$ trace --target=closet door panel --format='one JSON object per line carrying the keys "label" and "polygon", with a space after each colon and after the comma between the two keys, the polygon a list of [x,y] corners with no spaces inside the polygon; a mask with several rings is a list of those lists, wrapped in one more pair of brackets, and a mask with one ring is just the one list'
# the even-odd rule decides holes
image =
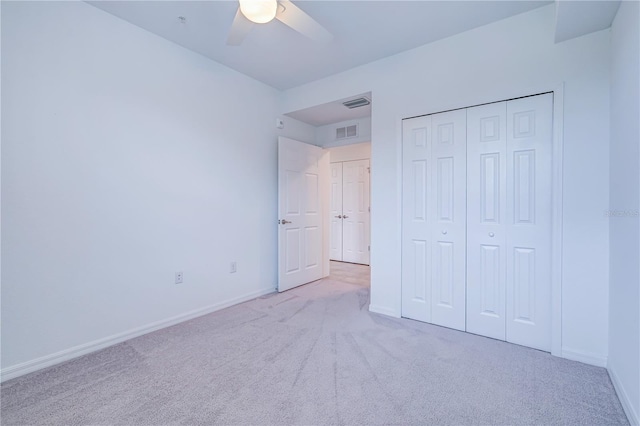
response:
{"label": "closet door panel", "polygon": [[431,235],[432,258],[431,285],[432,323],[461,330],[465,330],[466,282],[465,284],[466,219],[466,110],[457,110],[433,115],[431,126],[432,142],[430,159],[431,173],[431,183],[429,187],[430,207],[428,225]]}
{"label": "closet door panel", "polygon": [[506,182],[506,101],[467,109],[467,270],[467,331],[502,340],[506,338],[505,320],[506,310],[506,231],[505,227],[507,195]]}
{"label": "closet door panel", "polygon": [[506,340],[512,342],[539,349],[549,351],[551,346],[551,238],[552,114],[553,94],[547,94],[507,101],[507,181],[508,201],[506,214],[509,237],[507,243],[507,284],[506,289],[507,305]]}
{"label": "closet door panel", "polygon": [[403,120],[403,151],[402,212],[402,294],[401,316],[431,323],[431,288],[430,284],[431,264],[431,241],[428,222],[429,216],[430,201],[428,197],[431,180],[430,150],[431,146],[431,116]]}

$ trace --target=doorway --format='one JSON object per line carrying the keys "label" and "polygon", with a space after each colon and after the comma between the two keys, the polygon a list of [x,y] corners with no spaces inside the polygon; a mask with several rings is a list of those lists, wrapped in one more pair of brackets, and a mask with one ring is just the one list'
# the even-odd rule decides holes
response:
{"label": "doorway", "polygon": [[366,288],[366,292],[359,293],[363,304],[370,305],[370,283],[371,279],[370,252],[370,172],[371,142],[340,146],[329,148],[330,174],[331,189],[330,194],[330,242],[330,279],[345,282]]}
{"label": "doorway", "polygon": [[[329,161],[333,163],[327,172],[328,205],[326,219],[326,261],[328,265],[324,276],[331,276],[335,272],[341,276],[347,268],[352,274],[356,270],[369,285],[370,279],[369,267],[370,261],[370,201],[371,113],[372,93],[368,92],[324,104],[286,113],[285,116],[299,121],[291,124],[287,119],[282,125],[280,135],[285,137],[294,136],[300,140],[323,149],[329,153]],[[331,197],[332,177],[340,178],[340,192]],[[287,132],[290,124],[293,133]],[[329,206],[333,207],[333,212],[329,212]]]}

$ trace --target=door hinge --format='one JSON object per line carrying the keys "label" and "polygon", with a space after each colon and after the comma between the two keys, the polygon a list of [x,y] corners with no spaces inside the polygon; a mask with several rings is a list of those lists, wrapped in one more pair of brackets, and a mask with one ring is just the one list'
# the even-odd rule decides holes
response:
{"label": "door hinge", "polygon": [[368,172],[370,173],[371,172],[371,168],[369,167],[367,167]]}
{"label": "door hinge", "polygon": [[370,251],[370,244],[368,247],[368,251]]}

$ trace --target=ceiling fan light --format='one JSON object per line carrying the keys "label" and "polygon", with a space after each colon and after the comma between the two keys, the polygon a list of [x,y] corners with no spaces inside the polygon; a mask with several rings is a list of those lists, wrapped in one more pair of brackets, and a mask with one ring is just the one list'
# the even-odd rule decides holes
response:
{"label": "ceiling fan light", "polygon": [[241,12],[246,18],[255,23],[266,23],[275,18],[277,10],[277,0],[239,0]]}

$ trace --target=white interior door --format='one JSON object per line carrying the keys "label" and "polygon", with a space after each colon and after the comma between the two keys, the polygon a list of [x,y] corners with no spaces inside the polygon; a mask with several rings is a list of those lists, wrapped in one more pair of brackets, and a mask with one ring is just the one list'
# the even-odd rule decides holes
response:
{"label": "white interior door", "polygon": [[467,331],[547,351],[551,349],[551,196],[552,94],[546,94],[472,108],[468,108],[468,148],[467,301]]}
{"label": "white interior door", "polygon": [[329,170],[328,153],[318,147],[286,138],[279,137],[278,166],[279,228],[278,236],[279,250],[279,272],[278,291],[283,291],[319,279],[328,274],[329,237],[324,233],[328,226]]}
{"label": "white interior door", "polygon": [[430,192],[430,217],[427,225],[432,233],[432,267],[431,271],[432,323],[460,330],[465,330],[466,297],[466,110],[458,110],[432,115],[431,179]]}
{"label": "white interior door", "polygon": [[466,246],[466,114],[465,109],[438,114],[403,121],[403,202],[402,253],[402,316],[462,330],[465,328],[466,270],[465,262]]}
{"label": "white interior door", "polygon": [[402,285],[401,312],[403,317],[431,323],[430,279],[428,278],[431,271],[431,234],[428,224],[428,209],[429,205],[427,194],[431,179],[430,175],[431,167],[429,162],[431,145],[431,116],[424,116],[403,121],[403,161],[402,168],[403,172],[402,187],[402,268],[401,277]]}
{"label": "white interior door", "polygon": [[506,340],[506,241],[507,165],[506,147],[507,143],[506,116],[506,101],[467,109],[467,165],[468,169],[467,190],[467,220],[468,224],[467,245],[467,331],[501,340]]}
{"label": "white interior door", "polygon": [[346,262],[369,264],[369,165],[369,159],[343,162],[343,208],[342,212],[343,230],[343,250],[342,259]]}
{"label": "white interior door", "polygon": [[402,316],[475,333],[547,351],[551,350],[551,272],[552,114],[553,94],[545,94],[411,119],[403,121],[402,254]]}
{"label": "white interior door", "polygon": [[343,203],[343,163],[339,162],[330,164],[330,172],[331,178],[330,183],[331,187],[330,202],[330,257],[332,260],[343,261],[343,223],[342,219]]}
{"label": "white interior door", "polygon": [[552,140],[553,94],[547,94],[507,101],[507,229],[507,282],[506,291],[507,307],[506,340],[515,343],[547,351],[551,350],[551,242]]}

